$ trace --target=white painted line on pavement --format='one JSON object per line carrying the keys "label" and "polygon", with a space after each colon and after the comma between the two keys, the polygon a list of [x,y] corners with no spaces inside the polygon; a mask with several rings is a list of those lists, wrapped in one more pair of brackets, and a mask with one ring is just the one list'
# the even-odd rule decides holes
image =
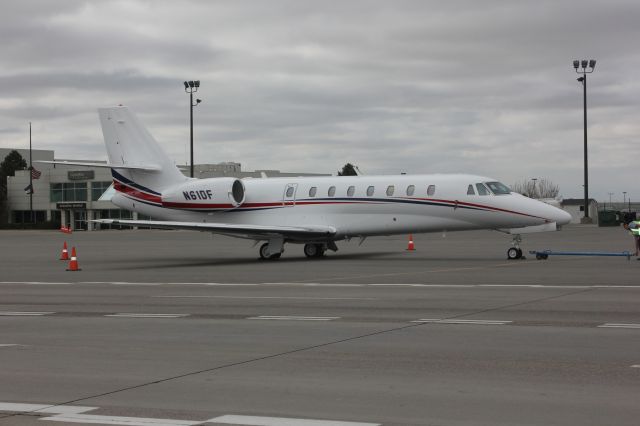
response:
{"label": "white painted line on pavement", "polygon": [[0,316],[41,316],[53,314],[56,312],[18,312],[0,311]]}
{"label": "white painted line on pavement", "polygon": [[640,324],[632,323],[607,323],[597,326],[599,328],[617,328],[636,329],[640,329]]}
{"label": "white painted line on pavement", "polygon": [[188,285],[199,286],[214,286],[235,287],[258,286],[290,286],[323,287],[329,288],[334,287],[379,287],[434,288],[513,288],[517,289],[521,288],[544,289],[631,289],[640,290],[640,285],[593,285],[589,286],[581,285],[555,285],[533,284],[440,284],[434,283],[430,284],[422,283],[377,283],[365,284],[345,283],[283,282],[241,283],[184,282],[135,282],[113,281],[94,281],[60,282],[20,281],[0,281],[0,285],[5,284],[48,285],[105,284],[111,285],[134,286],[184,286]]}
{"label": "white painted line on pavement", "polygon": [[338,283],[315,283],[293,282],[266,282],[258,285],[271,286],[306,286],[313,287],[317,286],[326,287],[363,287],[369,284],[360,284]]}
{"label": "white painted line on pavement", "polygon": [[637,365],[632,365],[629,367],[634,368],[640,368],[640,364],[635,364]]}
{"label": "white painted line on pavement", "polygon": [[206,298],[229,299],[274,299],[297,300],[376,300],[376,298],[368,298],[346,297],[325,297],[281,296],[226,296],[204,295],[162,295],[160,296],[151,296],[155,298]]}
{"label": "white painted line on pavement", "polygon": [[0,344],[0,347],[9,347],[22,346],[24,345],[18,344]]}
{"label": "white painted line on pavement", "polygon": [[194,421],[167,419],[142,418],[114,416],[107,416],[84,414],[67,414],[41,418],[38,420],[43,420],[73,423],[79,423],[88,424],[86,423],[109,425],[136,426],[190,426],[201,425],[202,421]]}
{"label": "white painted line on pavement", "polygon": [[2,281],[4,282],[0,282],[0,284],[17,284],[38,285],[70,285],[75,283],[67,282],[51,282],[29,281],[25,282],[21,281]]}
{"label": "white painted line on pavement", "polygon": [[344,421],[319,420],[290,418],[264,417],[253,416],[232,415],[226,415],[208,420],[204,423],[219,423],[252,426],[379,426],[379,423],[350,422]]}
{"label": "white painted line on pavement", "polygon": [[245,319],[254,320],[284,320],[305,321],[329,321],[342,318],[340,317],[319,317],[297,316],[258,316],[256,317],[249,317]]}
{"label": "white painted line on pavement", "polygon": [[0,402],[0,412],[19,413],[32,413],[55,414],[52,416],[39,418],[39,420],[72,423],[130,426],[190,426],[203,425],[207,423],[219,423],[252,426],[380,426],[380,423],[370,423],[290,418],[267,417],[232,415],[225,415],[203,421],[191,420],[164,419],[115,416],[93,415],[84,413],[98,409],[98,407],[92,407],[61,405],[53,405]]}
{"label": "white painted line on pavement", "polygon": [[512,323],[512,321],[500,320],[478,320],[456,319],[421,319],[410,321],[413,323],[428,323],[451,324],[458,324],[481,325],[506,325]]}
{"label": "white painted line on pavement", "polygon": [[0,411],[8,412],[27,413],[34,412],[52,414],[71,414],[82,413],[88,411],[95,410],[99,407],[74,406],[64,405],[31,404],[23,403],[12,403],[0,402]]}
{"label": "white painted line on pavement", "polygon": [[114,314],[108,314],[104,317],[115,317],[136,318],[180,318],[189,316],[189,314],[164,314],[142,313],[118,313]]}

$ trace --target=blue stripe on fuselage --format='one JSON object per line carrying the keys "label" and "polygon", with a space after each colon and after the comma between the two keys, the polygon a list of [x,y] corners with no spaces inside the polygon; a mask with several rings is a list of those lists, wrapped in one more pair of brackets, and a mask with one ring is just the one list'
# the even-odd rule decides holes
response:
{"label": "blue stripe on fuselage", "polygon": [[119,173],[114,169],[111,169],[112,175],[112,177],[120,181],[125,184],[135,188],[154,195],[161,196],[161,193],[152,190],[136,183],[125,177]]}

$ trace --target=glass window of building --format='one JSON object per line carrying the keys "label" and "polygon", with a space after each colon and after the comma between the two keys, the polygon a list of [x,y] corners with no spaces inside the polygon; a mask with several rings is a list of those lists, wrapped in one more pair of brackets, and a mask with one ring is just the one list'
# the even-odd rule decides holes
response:
{"label": "glass window of building", "polygon": [[368,187],[366,192],[367,196],[373,196],[374,194],[375,189],[374,186],[370,186]]}
{"label": "glass window of building", "polygon": [[387,196],[391,196],[395,193],[394,192],[395,189],[393,185],[389,185],[386,191]]}
{"label": "glass window of building", "polygon": [[436,195],[435,194],[436,190],[436,186],[434,185],[429,185],[427,191],[427,195],[430,196]]}
{"label": "glass window of building", "polygon": [[477,183],[476,186],[478,194],[482,196],[488,195],[490,194],[489,190],[485,187],[485,185],[481,183]]}
{"label": "glass window of building", "polygon": [[328,196],[333,197],[335,194],[336,188],[335,186],[331,186],[328,190]]}
{"label": "glass window of building", "polygon": [[50,187],[50,202],[64,202],[87,201],[87,182],[67,182],[65,183],[52,183]]}
{"label": "glass window of building", "polygon": [[309,197],[315,197],[317,192],[317,187],[314,186],[309,189]]}
{"label": "glass window of building", "polygon": [[63,201],[62,183],[51,183],[50,186],[50,201],[53,202],[59,202]]}
{"label": "glass window of building", "polygon": [[111,184],[111,182],[99,182],[93,181],[95,182],[91,182],[91,201],[97,201],[104,192],[108,189]]}
{"label": "glass window of building", "polygon": [[406,195],[409,196],[413,196],[415,191],[415,186],[413,185],[409,185],[406,190]]}
{"label": "glass window of building", "polygon": [[353,196],[355,192],[355,186],[349,186],[348,190],[347,191],[347,196],[352,197],[354,197]]}
{"label": "glass window of building", "polygon": [[469,184],[471,185],[468,185],[467,194],[468,195],[475,195],[475,193],[473,185]]}

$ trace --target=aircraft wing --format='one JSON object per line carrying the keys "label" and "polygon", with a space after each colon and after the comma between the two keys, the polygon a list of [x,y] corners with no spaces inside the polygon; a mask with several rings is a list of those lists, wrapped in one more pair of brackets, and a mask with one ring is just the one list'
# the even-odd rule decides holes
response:
{"label": "aircraft wing", "polygon": [[333,236],[337,232],[334,227],[321,225],[312,225],[301,227],[264,225],[251,225],[220,223],[192,222],[166,221],[140,220],[98,219],[90,222],[112,225],[119,225],[145,227],[164,229],[191,230],[209,232],[247,238],[263,238],[267,239],[276,236],[282,236],[288,238],[307,240],[317,238],[325,238]]}
{"label": "aircraft wing", "polygon": [[138,170],[158,172],[161,171],[161,167],[156,165],[127,165],[121,164],[99,163],[82,162],[70,161],[58,161],[38,160],[34,160],[35,163],[41,163],[58,165],[73,166],[95,167],[98,168],[111,168],[127,170]]}

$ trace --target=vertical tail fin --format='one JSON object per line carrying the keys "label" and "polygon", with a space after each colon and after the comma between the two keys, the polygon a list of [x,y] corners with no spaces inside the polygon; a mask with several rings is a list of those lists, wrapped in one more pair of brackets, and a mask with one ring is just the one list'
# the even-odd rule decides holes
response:
{"label": "vertical tail fin", "polygon": [[120,106],[116,107],[102,108],[98,110],[107,152],[110,164],[142,168],[146,166],[158,170],[112,169],[114,177],[118,176],[145,188],[149,188],[155,192],[160,192],[167,187],[189,180],[178,169],[147,130],[137,118],[127,107]]}

